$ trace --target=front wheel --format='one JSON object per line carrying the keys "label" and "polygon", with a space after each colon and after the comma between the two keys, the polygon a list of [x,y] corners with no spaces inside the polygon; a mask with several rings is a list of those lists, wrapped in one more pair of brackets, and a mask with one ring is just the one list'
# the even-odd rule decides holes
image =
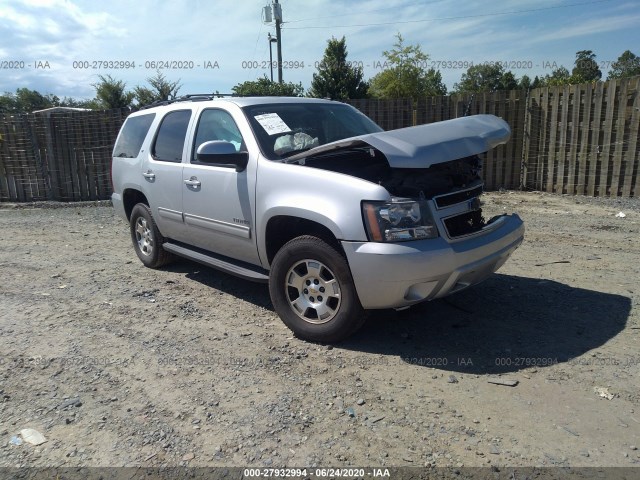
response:
{"label": "front wheel", "polygon": [[140,203],[133,208],[130,218],[130,227],[132,242],[137,255],[144,265],[150,268],[158,268],[168,263],[172,260],[173,256],[162,248],[162,244],[164,239],[158,229],[147,205]]}
{"label": "front wheel", "polygon": [[282,320],[298,337],[306,340],[324,342],[334,342],[342,340],[354,333],[364,322],[363,310],[360,304],[346,259],[342,254],[322,240],[311,236],[301,236],[290,241],[279,250],[273,260],[269,283],[270,296],[275,309]]}

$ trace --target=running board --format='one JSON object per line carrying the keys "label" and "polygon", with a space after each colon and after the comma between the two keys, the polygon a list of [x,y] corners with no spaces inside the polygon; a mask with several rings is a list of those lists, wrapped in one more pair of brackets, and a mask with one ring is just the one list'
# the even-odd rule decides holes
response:
{"label": "running board", "polygon": [[167,242],[163,244],[163,249],[177,255],[197,262],[227,273],[245,279],[262,283],[267,283],[269,279],[268,274],[255,270],[238,265],[209,254],[202,252],[193,250],[182,246]]}

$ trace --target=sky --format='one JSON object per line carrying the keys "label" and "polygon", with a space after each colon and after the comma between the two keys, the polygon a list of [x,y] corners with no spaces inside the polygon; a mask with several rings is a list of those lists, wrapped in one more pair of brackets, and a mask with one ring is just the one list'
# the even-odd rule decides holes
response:
{"label": "sky", "polygon": [[[128,88],[146,84],[146,79],[155,75],[159,66],[168,80],[181,82],[180,94],[216,92],[229,93],[235,84],[270,74],[268,33],[275,35],[275,25],[262,23],[262,9],[270,0],[108,0],[0,0],[0,92],[12,92],[23,87],[63,97],[94,98],[99,75],[109,75],[126,83]],[[281,33],[285,81],[301,82],[307,90],[330,37],[346,37],[348,60],[363,67],[366,80],[385,68],[383,51],[392,49],[396,33],[401,33],[406,44],[419,45],[429,57],[426,67],[440,69],[446,86],[451,89],[469,65],[487,62],[501,62],[518,77],[544,75],[563,64],[571,71],[577,50],[593,50],[605,78],[612,63],[627,49],[640,56],[640,0],[504,0],[497,2],[475,0],[332,0],[281,0],[284,24]]]}

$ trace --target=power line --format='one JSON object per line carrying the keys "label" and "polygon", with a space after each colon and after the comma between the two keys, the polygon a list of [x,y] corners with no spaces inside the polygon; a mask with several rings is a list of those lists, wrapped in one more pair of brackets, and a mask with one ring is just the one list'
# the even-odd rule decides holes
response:
{"label": "power line", "polygon": [[428,19],[386,22],[362,24],[338,25],[316,26],[294,27],[288,27],[288,29],[318,29],[339,28],[360,27],[377,26],[403,24],[420,23],[447,20],[465,19],[498,16],[502,16],[516,14],[529,13],[554,9],[598,4],[613,1],[611,0],[597,0],[593,1],[562,5],[515,11],[502,12],[498,12],[483,14],[443,17]]}

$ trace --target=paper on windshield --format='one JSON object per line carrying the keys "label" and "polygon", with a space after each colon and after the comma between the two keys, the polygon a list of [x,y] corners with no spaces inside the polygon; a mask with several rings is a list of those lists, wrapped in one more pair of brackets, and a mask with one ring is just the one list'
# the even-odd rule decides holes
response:
{"label": "paper on windshield", "polygon": [[275,134],[291,132],[291,130],[286,124],[280,117],[277,113],[269,113],[265,114],[257,115],[254,118],[256,119],[269,135],[275,135]]}

